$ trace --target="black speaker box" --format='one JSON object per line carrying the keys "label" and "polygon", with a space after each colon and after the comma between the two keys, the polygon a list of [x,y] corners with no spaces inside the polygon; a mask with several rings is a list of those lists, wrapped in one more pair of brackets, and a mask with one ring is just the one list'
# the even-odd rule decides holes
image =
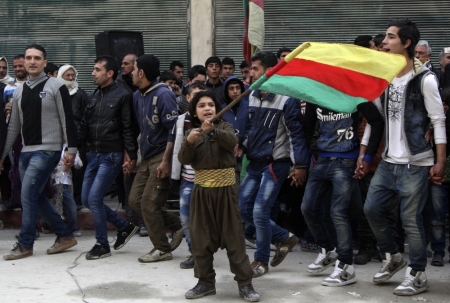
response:
{"label": "black speaker box", "polygon": [[114,57],[120,64],[125,55],[135,53],[138,57],[144,54],[143,36],[142,32],[128,31],[103,31],[95,36],[96,54],[97,56],[108,55]]}

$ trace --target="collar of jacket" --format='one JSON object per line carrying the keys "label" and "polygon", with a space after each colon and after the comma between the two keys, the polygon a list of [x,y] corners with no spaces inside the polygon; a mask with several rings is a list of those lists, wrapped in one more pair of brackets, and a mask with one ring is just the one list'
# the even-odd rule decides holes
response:
{"label": "collar of jacket", "polygon": [[253,96],[259,98],[261,100],[273,101],[276,95],[277,94],[263,92],[259,90],[257,90],[252,93]]}
{"label": "collar of jacket", "polygon": [[96,90],[97,91],[101,91],[102,93],[106,93],[111,90],[117,86],[115,83],[115,81],[112,82],[112,83],[107,86],[102,88],[99,85]]}
{"label": "collar of jacket", "polygon": [[157,81],[155,81],[146,88],[145,88],[141,90],[140,88],[140,93],[143,97],[145,96],[152,91],[161,86],[164,86],[168,88],[168,85],[164,83],[157,83]]}

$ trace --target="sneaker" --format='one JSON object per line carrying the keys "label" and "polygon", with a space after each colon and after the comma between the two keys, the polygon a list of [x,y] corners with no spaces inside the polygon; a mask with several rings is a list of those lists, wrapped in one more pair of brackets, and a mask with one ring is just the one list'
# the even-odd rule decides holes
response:
{"label": "sneaker", "polygon": [[110,247],[107,245],[96,243],[92,249],[86,254],[86,259],[89,260],[95,260],[100,259],[111,256]]}
{"label": "sneaker", "polygon": [[81,235],[82,235],[80,231],[74,231],[73,234],[74,237],[81,237]]}
{"label": "sneaker", "polygon": [[70,248],[78,244],[74,237],[57,237],[54,244],[48,249],[47,250],[47,254],[53,254],[61,252]]}
{"label": "sneaker", "polygon": [[427,280],[425,272],[413,270],[411,267],[408,267],[406,271],[405,278],[403,282],[394,290],[394,295],[405,296],[415,295],[423,292],[427,290],[429,286]]}
{"label": "sneaker", "polygon": [[162,261],[171,260],[173,257],[171,252],[163,252],[157,249],[153,249],[152,251],[147,254],[142,256],[138,258],[138,261],[142,263],[148,263]]}
{"label": "sneaker", "polygon": [[374,275],[373,280],[375,283],[380,282],[384,282],[390,279],[393,275],[406,266],[407,262],[405,261],[404,260],[402,255],[400,252],[393,255],[389,253],[382,253],[382,262],[383,262],[382,266],[378,272]]}
{"label": "sneaker", "polygon": [[335,266],[334,272],[328,277],[322,281],[322,285],[327,286],[336,287],[343,286],[354,283],[356,282],[356,278],[355,271],[353,265],[349,265],[344,263],[337,260]]}
{"label": "sneaker", "polygon": [[253,278],[256,278],[261,276],[267,273],[269,269],[267,265],[256,259],[252,262],[251,267],[253,270]]}
{"label": "sneaker", "polygon": [[431,265],[434,266],[439,267],[443,267],[444,265],[444,255],[440,253],[435,253],[431,262]]}
{"label": "sneaker", "polygon": [[259,302],[260,298],[260,297],[259,293],[256,292],[253,287],[252,284],[246,284],[248,285],[240,286],[239,289],[239,293],[240,297],[244,299],[247,302]]}
{"label": "sneaker", "polygon": [[307,252],[320,252],[320,249],[316,243],[311,243],[305,240],[304,239],[301,243],[301,250]]}
{"label": "sneaker", "polygon": [[25,258],[33,255],[33,248],[27,248],[22,246],[18,243],[17,243],[15,244],[14,244],[13,248],[9,253],[9,254],[3,256],[3,259],[6,260],[15,260]]}
{"label": "sneaker", "polygon": [[180,268],[185,269],[190,269],[194,268],[195,263],[194,258],[191,254],[190,256],[188,256],[186,260],[180,263]]}
{"label": "sneaker", "polygon": [[271,261],[270,264],[273,268],[277,266],[284,260],[288,253],[288,252],[292,250],[298,242],[299,240],[294,234],[290,233],[288,238],[285,242],[277,243],[277,249],[274,256]]}
{"label": "sneaker", "polygon": [[141,226],[143,227],[140,227],[139,234],[140,237],[146,237],[148,236],[148,232],[145,226]]}
{"label": "sneaker", "polygon": [[121,249],[132,237],[138,230],[139,228],[135,225],[133,223],[129,223],[127,227],[123,230],[122,231],[118,231],[117,235],[117,239],[114,245],[114,249],[117,250]]}
{"label": "sneaker", "polygon": [[321,251],[314,262],[307,266],[307,269],[306,269],[308,273],[319,273],[323,271],[327,268],[334,265],[337,259],[337,254],[335,250],[326,252],[326,248],[321,248]]}
{"label": "sneaker", "polygon": [[174,251],[181,243],[184,235],[182,230],[180,227],[180,229],[172,234],[172,240],[170,241],[171,251]]}
{"label": "sneaker", "polygon": [[188,299],[197,299],[206,296],[211,295],[215,295],[216,291],[215,286],[212,286],[200,283],[196,283],[198,284],[193,288],[189,290],[185,293],[185,298]]}
{"label": "sneaker", "polygon": [[257,242],[253,239],[245,238],[245,243],[247,248],[254,249],[256,249],[257,248],[256,243]]}

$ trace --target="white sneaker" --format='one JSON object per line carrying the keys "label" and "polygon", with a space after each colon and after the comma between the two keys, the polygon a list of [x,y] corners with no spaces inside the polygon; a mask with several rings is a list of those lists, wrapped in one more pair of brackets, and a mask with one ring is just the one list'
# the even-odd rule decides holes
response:
{"label": "white sneaker", "polygon": [[381,253],[382,257],[382,261],[383,263],[379,271],[374,275],[373,280],[376,283],[380,282],[384,282],[388,280],[396,273],[407,265],[406,260],[405,262],[401,253],[397,253],[393,255],[389,253]]}
{"label": "white sneaker", "polygon": [[307,266],[307,272],[310,273],[319,273],[323,271],[327,268],[334,265],[336,262],[337,258],[337,254],[335,250],[327,252],[325,248],[321,248],[320,247],[321,251],[314,262]]}
{"label": "white sneaker", "polygon": [[427,282],[427,278],[425,272],[417,271],[413,270],[411,267],[407,267],[404,281],[394,290],[394,295],[405,296],[409,296],[421,293],[427,290],[429,286]]}
{"label": "white sneaker", "polygon": [[142,256],[138,258],[138,261],[142,263],[148,263],[162,261],[171,260],[173,257],[171,252],[163,252],[157,249],[153,249],[152,251],[147,254]]}
{"label": "white sneaker", "polygon": [[336,263],[334,271],[331,275],[322,281],[322,285],[326,286],[337,287],[355,283],[356,281],[355,269],[354,269],[353,265],[349,265],[344,263],[337,260]]}

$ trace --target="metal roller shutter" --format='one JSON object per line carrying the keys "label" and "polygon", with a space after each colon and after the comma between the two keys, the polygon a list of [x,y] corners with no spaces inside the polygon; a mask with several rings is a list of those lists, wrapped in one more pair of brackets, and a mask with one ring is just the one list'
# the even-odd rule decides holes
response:
{"label": "metal roller shutter", "polygon": [[[95,57],[95,35],[105,30],[126,30],[143,32],[145,53],[152,53],[159,57],[161,64],[161,70],[167,70],[171,61],[180,60],[188,66],[187,19],[187,10],[188,0],[175,0],[167,1],[155,0],[141,1],[137,0],[71,1],[64,1],[50,0],[37,2],[28,0],[19,1],[11,0],[3,0],[0,12],[0,19],[3,20],[0,36],[0,55],[4,55],[11,61],[14,56],[23,52],[25,46],[34,42],[42,45],[46,48],[49,61],[58,64],[70,63],[76,67],[79,73],[80,87],[88,91],[95,88],[91,75]],[[9,63],[9,74],[13,76],[12,67]]]}
{"label": "metal roller shutter", "polygon": [[[409,18],[417,24],[421,34],[421,38],[429,41],[433,49],[433,63],[437,66],[438,54],[441,48],[450,46],[450,28],[448,24],[450,17],[450,2],[445,0],[425,1],[412,0],[407,2],[396,0],[318,0],[314,1],[296,0],[265,0],[264,3],[266,32],[264,49],[275,51],[282,46],[293,48],[306,41],[319,41],[352,43],[356,36],[365,34],[374,35],[385,32],[387,21],[391,18]],[[219,57],[229,56],[235,59],[235,61],[242,60],[242,50],[243,24],[242,1],[236,0],[216,0],[215,5],[215,27],[216,37],[215,52]]]}

